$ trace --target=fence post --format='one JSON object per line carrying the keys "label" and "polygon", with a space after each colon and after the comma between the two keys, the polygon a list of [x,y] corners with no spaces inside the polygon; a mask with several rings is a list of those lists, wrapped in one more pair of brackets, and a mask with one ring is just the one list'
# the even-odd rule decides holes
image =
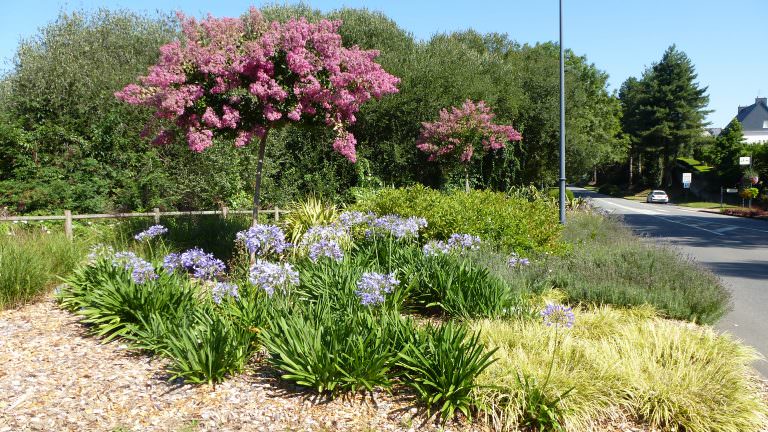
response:
{"label": "fence post", "polygon": [[72,240],[73,238],[73,228],[72,215],[70,210],[64,210],[65,221],[64,224],[65,236],[66,234],[67,239]]}
{"label": "fence post", "polygon": [[225,219],[227,219],[228,215],[228,207],[226,206],[222,206],[221,209],[222,218]]}
{"label": "fence post", "polygon": [[274,209],[274,216],[275,222],[278,222],[280,218],[279,207],[276,205]]}
{"label": "fence post", "polygon": [[153,208],[154,218],[155,225],[160,223],[160,209],[158,208]]}

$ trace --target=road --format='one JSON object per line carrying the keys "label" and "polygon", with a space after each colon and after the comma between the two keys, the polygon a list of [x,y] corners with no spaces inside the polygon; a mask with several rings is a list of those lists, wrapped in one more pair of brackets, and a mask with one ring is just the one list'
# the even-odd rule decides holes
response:
{"label": "road", "polygon": [[[591,197],[594,205],[622,217],[625,223],[637,233],[674,246],[717,274],[733,293],[733,310],[714,326],[730,333],[747,344],[753,346],[768,359],[768,222],[692,210],[672,205],[649,204],[601,195],[579,188],[571,188],[576,196]],[[768,377],[768,361],[759,361],[754,366],[764,377]]]}

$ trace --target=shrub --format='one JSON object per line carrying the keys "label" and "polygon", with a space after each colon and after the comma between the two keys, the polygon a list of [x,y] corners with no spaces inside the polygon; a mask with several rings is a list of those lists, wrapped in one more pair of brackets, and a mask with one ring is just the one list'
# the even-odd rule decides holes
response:
{"label": "shrub", "polygon": [[326,203],[315,197],[309,197],[305,201],[292,203],[289,208],[290,211],[285,218],[283,222],[290,242],[294,244],[298,244],[303,234],[312,226],[325,225],[329,225],[338,219],[338,211],[335,205]]}
{"label": "shrub", "polygon": [[[759,356],[754,350],[706,327],[694,327],[656,318],[648,309],[621,310],[601,307],[577,313],[577,324],[563,336],[546,391],[548,398],[573,389],[560,403],[565,429],[571,431],[599,430],[602,422],[619,412],[624,412],[655,429],[697,431],[735,431],[757,430],[763,425],[768,408],[756,390],[750,364]],[[536,321],[477,321],[472,328],[481,332],[481,340],[491,348],[496,348],[496,361],[478,377],[475,395],[496,429],[513,429],[523,420],[530,389],[520,385],[516,376],[522,374],[543,381],[548,372],[550,335],[555,330]]]}
{"label": "shrub", "polygon": [[435,327],[430,326],[411,344],[400,355],[399,365],[404,369],[405,384],[415,390],[420,400],[427,405],[429,410],[436,409],[444,422],[454,417],[458,410],[470,419],[472,416],[471,409],[473,405],[472,392],[475,388],[475,378],[493,363],[492,357],[496,349],[486,351],[477,333],[470,336],[464,326],[450,322]]}
{"label": "shrub", "polygon": [[[163,339],[160,351],[171,359],[169,367],[172,378],[180,378],[193,383],[210,383],[215,388],[216,383],[221,382],[226,376],[241,371],[255,349],[255,333],[232,322],[218,314],[203,308],[198,308],[191,314],[173,325],[167,327],[168,332]],[[165,320],[162,315],[155,313],[150,317],[152,321]]]}
{"label": "shrub", "polygon": [[672,318],[707,324],[714,323],[728,311],[730,306],[730,294],[715,275],[674,250],[657,246],[639,241],[632,232],[618,221],[595,214],[583,213],[573,213],[562,236],[572,247],[572,252],[562,256],[542,255],[538,262],[524,269],[509,269],[505,264],[505,257],[488,253],[474,256],[475,260],[489,268],[511,285],[539,293],[550,288],[556,288],[565,292],[572,303],[580,302],[629,306],[651,305],[664,315]]}
{"label": "shrub", "polygon": [[[559,199],[559,188],[549,188],[547,191],[547,196],[553,199]],[[575,198],[574,193],[570,189],[566,189],[566,202],[572,202]]]}
{"label": "shrub", "polygon": [[138,284],[132,280],[130,272],[120,267],[115,267],[109,260],[101,260],[96,263],[78,269],[66,282],[58,297],[63,307],[82,317],[84,323],[92,325],[96,335],[106,337],[106,340],[128,336],[136,326],[148,321],[151,315],[156,313],[163,317],[179,317],[194,307],[194,290],[189,281],[185,276],[160,272],[157,279]]}
{"label": "shrub", "polygon": [[79,240],[70,242],[63,234],[57,233],[48,234],[42,231],[35,230],[9,229],[8,234],[4,230],[0,230],[0,309],[10,308],[32,301],[46,293],[57,281],[57,277],[65,276],[72,271],[83,255],[85,250],[85,242]]}
{"label": "shrub", "polygon": [[610,184],[606,184],[599,187],[598,192],[602,194],[614,196],[620,196],[621,194],[621,190],[618,186]]}
{"label": "shrub", "polygon": [[295,311],[284,316],[276,317],[262,336],[263,343],[270,354],[270,361],[281,374],[281,378],[332,396],[344,391],[371,391],[377,387],[389,387],[392,367],[398,355],[398,347],[405,344],[414,330],[411,322],[403,322],[399,316],[381,319],[366,311],[354,310],[344,313],[333,313],[325,304],[307,306],[305,311]]}
{"label": "shrub", "polygon": [[556,206],[548,200],[529,201],[519,198],[510,198],[502,193],[487,191],[479,191],[442,193],[422,186],[413,186],[408,188],[394,189],[383,189],[357,202],[353,207],[360,210],[369,210],[379,214],[397,214],[408,217],[414,216],[427,218],[428,225],[423,232],[423,238],[445,240],[453,233],[463,233],[475,235],[505,250],[549,252],[561,250],[559,241],[561,228],[558,222],[558,215]]}

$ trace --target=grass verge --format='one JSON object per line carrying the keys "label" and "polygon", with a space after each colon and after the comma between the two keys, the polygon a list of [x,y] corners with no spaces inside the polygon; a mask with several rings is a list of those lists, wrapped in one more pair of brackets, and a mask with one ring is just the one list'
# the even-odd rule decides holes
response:
{"label": "grass verge", "polygon": [[0,239],[0,309],[15,307],[32,301],[44,294],[58,282],[58,277],[68,274],[79,262],[86,250],[86,245],[81,241],[70,242],[63,233],[47,233],[41,230],[21,229],[10,227],[3,230]]}

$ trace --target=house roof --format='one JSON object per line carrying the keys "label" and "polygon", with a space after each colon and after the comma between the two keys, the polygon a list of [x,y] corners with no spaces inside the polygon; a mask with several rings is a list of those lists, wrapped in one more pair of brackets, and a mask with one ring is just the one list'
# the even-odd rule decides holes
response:
{"label": "house roof", "polygon": [[743,131],[764,131],[764,122],[768,120],[768,98],[756,98],[754,104],[744,107],[739,107],[736,118],[742,125]]}

